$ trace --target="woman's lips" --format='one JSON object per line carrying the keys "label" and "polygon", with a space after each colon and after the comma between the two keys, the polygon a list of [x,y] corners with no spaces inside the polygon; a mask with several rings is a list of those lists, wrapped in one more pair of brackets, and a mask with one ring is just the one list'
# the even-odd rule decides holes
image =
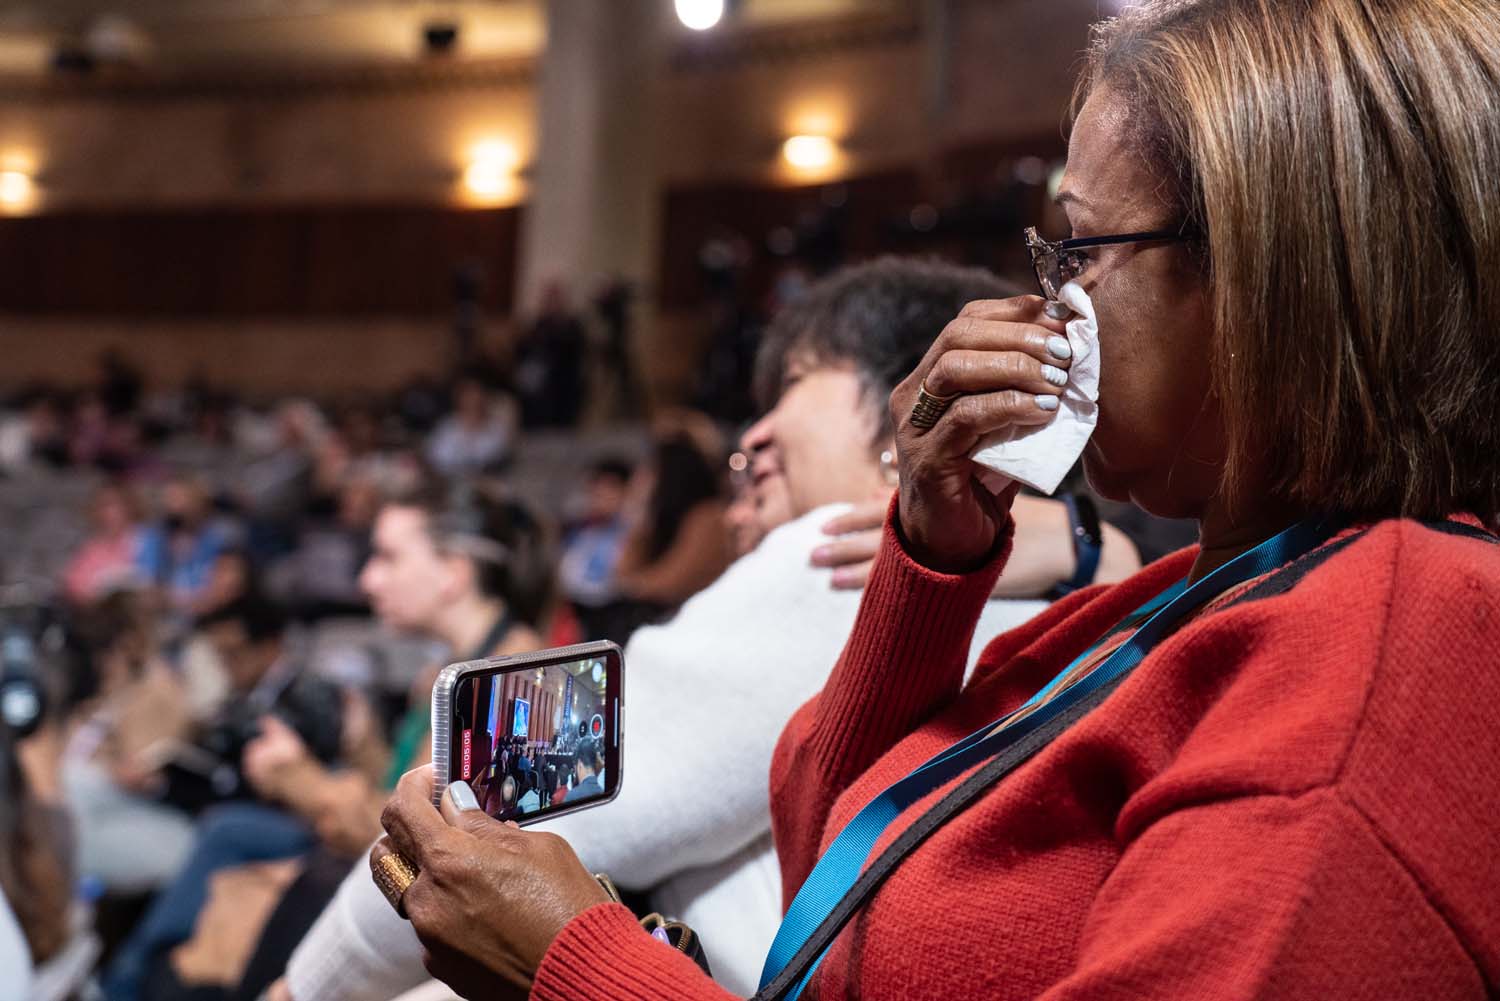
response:
{"label": "woman's lips", "polygon": [[780,480],[782,474],[780,468],[771,468],[755,471],[752,478],[752,489],[758,501],[764,501],[774,481]]}
{"label": "woman's lips", "polygon": [[751,468],[752,484],[758,487],[766,480],[776,476],[780,475],[782,471],[778,465],[770,464],[756,464]]}

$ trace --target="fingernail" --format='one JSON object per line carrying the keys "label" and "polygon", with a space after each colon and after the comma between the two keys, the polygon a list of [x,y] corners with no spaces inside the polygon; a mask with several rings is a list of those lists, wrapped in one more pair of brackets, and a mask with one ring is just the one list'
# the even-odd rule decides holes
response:
{"label": "fingernail", "polygon": [[455,807],[461,812],[481,809],[474,792],[467,782],[461,781],[455,781],[449,785],[447,792]]}
{"label": "fingernail", "polygon": [[1040,409],[1046,411],[1056,411],[1059,406],[1059,397],[1055,395],[1039,395],[1035,397],[1035,402]]}
{"label": "fingernail", "polygon": [[1066,338],[1054,335],[1047,339],[1047,348],[1050,354],[1059,359],[1066,360],[1071,358],[1073,353],[1070,345]]}
{"label": "fingernail", "polygon": [[821,546],[813,550],[811,554],[811,560],[814,565],[820,565],[830,557],[832,549],[828,546]]}
{"label": "fingernail", "polygon": [[833,571],[831,578],[831,582],[834,587],[846,587],[853,583],[856,579],[852,571],[845,569],[838,569]]}
{"label": "fingernail", "polygon": [[1048,301],[1044,309],[1045,314],[1052,319],[1061,320],[1067,319],[1071,316],[1072,312],[1071,308],[1058,300]]}
{"label": "fingernail", "polygon": [[1068,378],[1067,373],[1061,369],[1051,365],[1044,364],[1042,367],[1042,373],[1044,377],[1048,382],[1060,387],[1066,385]]}

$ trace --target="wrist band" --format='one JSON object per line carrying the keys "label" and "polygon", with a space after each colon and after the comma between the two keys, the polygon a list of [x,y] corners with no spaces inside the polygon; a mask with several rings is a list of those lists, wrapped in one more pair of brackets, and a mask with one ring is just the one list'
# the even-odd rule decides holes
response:
{"label": "wrist band", "polygon": [[1060,498],[1067,508],[1075,560],[1074,574],[1068,581],[1058,584],[1053,590],[1053,597],[1059,597],[1093,584],[1099,566],[1102,548],[1102,524],[1096,507],[1091,498],[1084,494],[1064,493]]}

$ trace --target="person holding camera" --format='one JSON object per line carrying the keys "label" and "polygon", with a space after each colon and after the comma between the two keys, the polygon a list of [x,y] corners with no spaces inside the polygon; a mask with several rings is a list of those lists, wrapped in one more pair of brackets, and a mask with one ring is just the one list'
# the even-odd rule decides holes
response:
{"label": "person holding camera", "polygon": [[286,655],[284,634],[288,619],[279,607],[253,590],[201,619],[197,629],[213,647],[228,679],[231,697],[192,747],[169,759],[152,782],[159,798],[198,816],[192,848],[181,870],[170,880],[112,960],[104,980],[111,998],[135,999],[165,950],[188,939],[209,895],[210,881],[216,873],[242,864],[293,858],[315,844],[315,831],[302,819],[274,803],[259,800],[246,772],[253,759],[248,750],[269,735],[291,734],[322,762],[337,762],[343,751],[344,696],[334,684],[302,675],[301,666]]}

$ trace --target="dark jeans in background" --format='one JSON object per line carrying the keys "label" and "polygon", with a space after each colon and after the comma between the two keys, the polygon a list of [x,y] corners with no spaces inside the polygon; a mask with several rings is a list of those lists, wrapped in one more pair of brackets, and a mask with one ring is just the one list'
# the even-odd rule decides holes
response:
{"label": "dark jeans in background", "polygon": [[210,877],[219,870],[243,864],[296,857],[311,849],[316,840],[304,822],[278,809],[254,803],[232,803],[210,809],[203,814],[194,848],[183,869],[152,903],[140,925],[121,946],[103,979],[105,997],[112,1001],[141,1001],[143,982],[157,955],[187,940],[207,898]]}

